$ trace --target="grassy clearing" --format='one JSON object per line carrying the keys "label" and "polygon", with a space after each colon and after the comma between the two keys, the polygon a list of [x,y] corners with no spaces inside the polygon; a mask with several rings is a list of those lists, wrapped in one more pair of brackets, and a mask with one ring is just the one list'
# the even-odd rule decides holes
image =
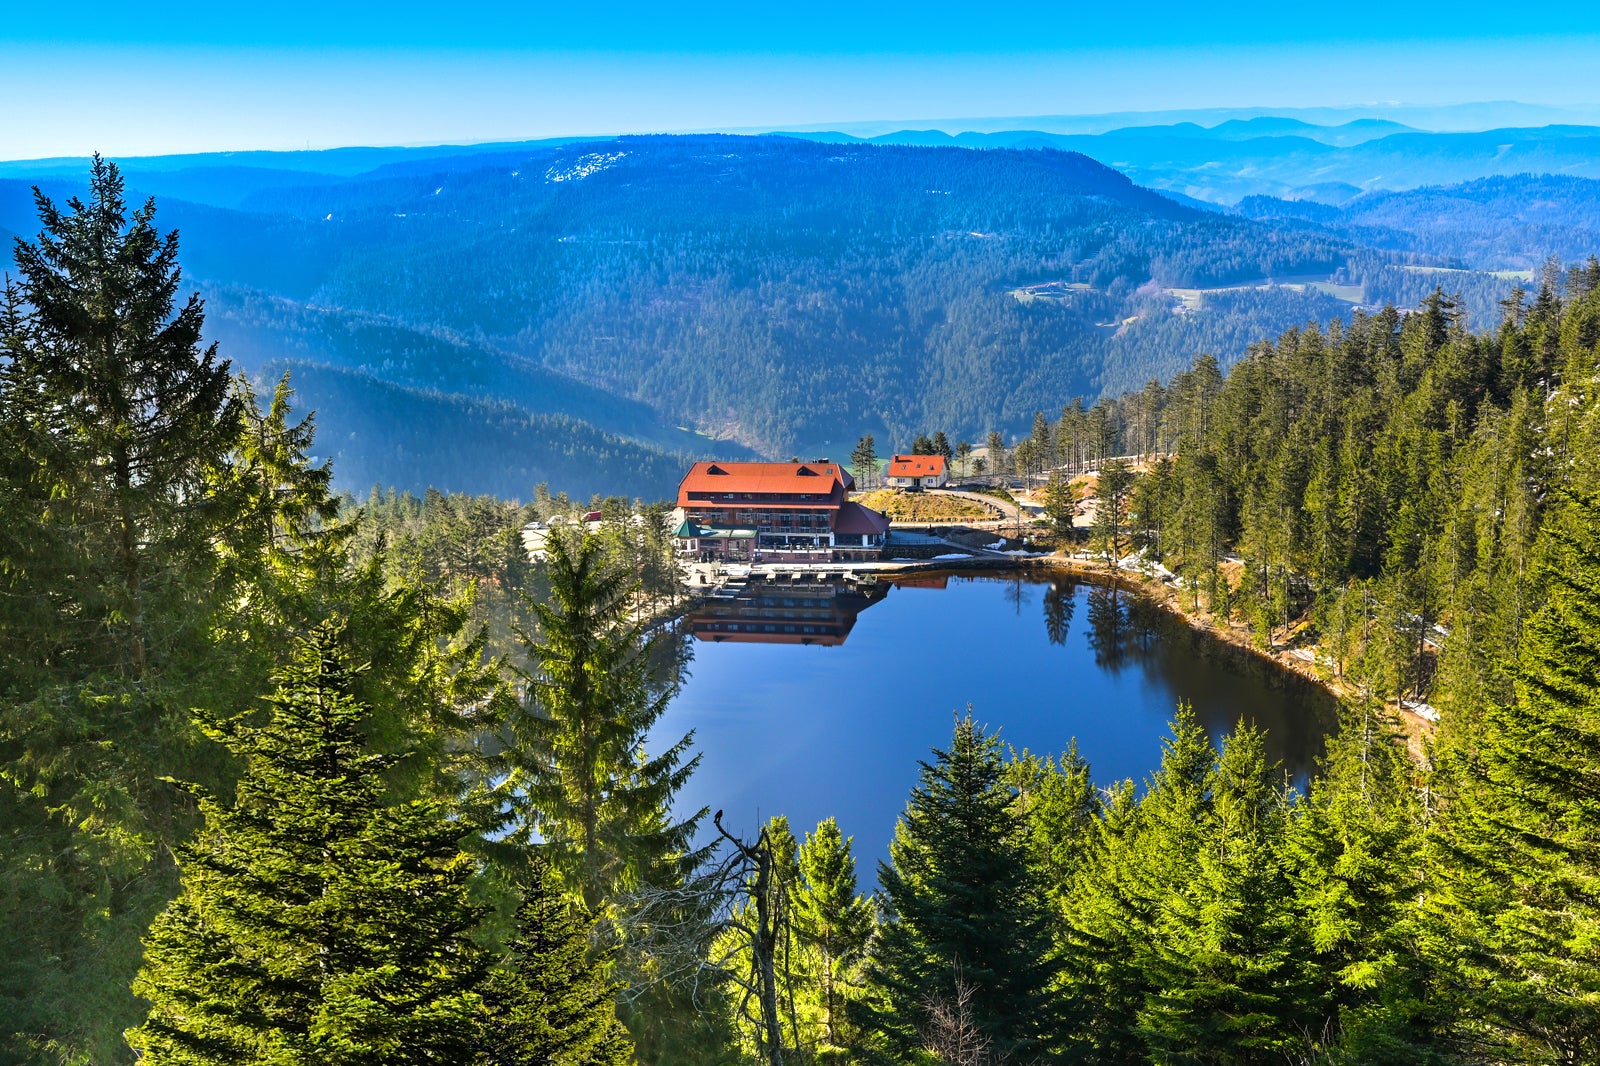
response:
{"label": "grassy clearing", "polygon": [[901,522],[941,522],[988,518],[993,514],[986,508],[973,502],[952,497],[923,493],[906,493],[885,489],[880,489],[853,497],[857,502],[886,514],[893,520]]}

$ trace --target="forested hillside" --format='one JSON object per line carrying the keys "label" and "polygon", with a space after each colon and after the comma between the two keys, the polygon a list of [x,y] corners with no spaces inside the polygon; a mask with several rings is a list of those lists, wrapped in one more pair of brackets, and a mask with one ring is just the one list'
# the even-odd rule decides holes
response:
{"label": "forested hillside", "polygon": [[[361,150],[149,161],[129,181],[194,199],[162,197],[162,222],[184,231],[184,266],[214,308],[206,329],[263,385],[286,360],[359,374],[318,376],[315,387],[338,381],[341,404],[365,381],[369,444],[403,419],[383,406],[414,390],[517,407],[521,418],[560,417],[673,454],[843,454],[864,430],[901,442],[935,424],[962,438],[1026,430],[1032,415],[1075,395],[1114,395],[1178,373],[1202,352],[1229,366],[1257,338],[1389,303],[1411,308],[1437,285],[1459,295],[1473,329],[1490,326],[1515,279],[1492,271],[1536,269],[1550,254],[1582,243],[1584,230],[1564,223],[1593,205],[1590,187],[1573,179],[1524,179],[1358,200],[1335,219],[1324,206],[1249,200],[1238,217],[1194,209],[1154,193],[1082,155],[1058,150],[815,143],[790,138],[702,136],[407,150]],[[457,421],[435,418],[338,469],[342,487],[364,490],[367,475],[421,492],[423,474],[472,490],[520,491],[472,466],[398,459],[416,449],[449,456]],[[1259,124],[1229,132],[1146,131],[1197,152],[1251,143]],[[32,195],[25,181],[0,181],[0,226],[31,233]],[[58,199],[80,186],[52,165],[42,187]],[[302,384],[301,403],[320,410],[333,399]]]}
{"label": "forested hillside", "polygon": [[[87,202],[40,205],[41,239],[20,246],[0,313],[0,974],[0,1062],[172,1066],[294,1062],[440,1066],[684,1066],[1275,1063],[1577,1064],[1600,1058],[1600,843],[1592,784],[1600,770],[1600,261],[1592,259],[1509,301],[1497,333],[1469,334],[1442,293],[1406,317],[1391,310],[1260,344],[1228,374],[1206,357],[1171,384],[1045,420],[1016,449],[1027,469],[1100,459],[1099,537],[1116,553],[1126,533],[1173,567],[1192,608],[1251,623],[1264,645],[1309,640],[1350,695],[1319,775],[1295,792],[1246,725],[1218,744],[1179,706],[1158,767],[1144,782],[1100,782],[1073,748],[1053,757],[1009,751],[968,713],[919,770],[872,897],[861,895],[852,844],[831,818],[799,834],[780,815],[747,840],[710,812],[673,806],[697,764],[692,736],[657,735],[684,666],[683,638],[659,623],[678,593],[663,514],[607,500],[598,530],[565,522],[531,561],[516,538],[523,521],[575,509],[542,491],[530,507],[468,496],[372,494],[363,513],[333,496],[321,441],[282,388],[259,397],[204,343],[204,302],[178,299],[177,243],[124,203],[116,170],[98,163]],[[1432,694],[1444,713],[1415,757],[1385,699]],[[1153,452],[1137,476],[1107,451]],[[411,421],[432,416],[408,395],[389,400]],[[1090,610],[1118,612],[1124,592],[1111,586]]]}
{"label": "forested hillside", "polygon": [[1267,197],[1248,197],[1237,205],[1238,214],[1257,219],[1305,219],[1366,246],[1441,257],[1444,265],[1473,270],[1537,269],[1548,255],[1571,261],[1588,255],[1600,240],[1600,180],[1571,176],[1520,174],[1480,179],[1456,185],[1424,187],[1403,192],[1375,191],[1334,207],[1309,200],[1286,201]]}
{"label": "forested hillside", "polygon": [[508,403],[393,385],[364,373],[293,361],[270,361],[260,367],[269,380],[286,373],[296,392],[296,407],[317,412],[319,457],[334,460],[343,486],[396,484],[528,500],[539,483],[557,484],[582,497],[611,494],[655,500],[671,497],[689,459],[682,454],[671,454],[604,431],[565,415],[536,413]]}
{"label": "forested hillside", "polygon": [[1435,293],[1415,314],[1359,316],[1330,330],[1300,329],[1258,346],[1226,375],[1204,358],[1165,389],[1127,398],[1120,406],[1123,448],[1167,453],[1134,481],[1130,522],[1150,553],[1180,575],[1196,609],[1250,623],[1261,646],[1312,648],[1328,677],[1387,700],[1437,706],[1449,728],[1477,721],[1490,705],[1511,700],[1511,663],[1531,610],[1544,596],[1536,538],[1551,518],[1591,507],[1599,449],[1592,410],[1600,357],[1600,260],[1548,272],[1535,294],[1516,292],[1493,333],[1468,333],[1450,299]]}
{"label": "forested hillside", "polygon": [[[151,187],[188,194],[205,203],[163,198],[163,221],[185,232],[185,264],[217,308],[209,327],[256,376],[273,357],[359,370],[395,385],[511,402],[533,414],[564,415],[671,450],[843,451],[864,426],[892,440],[937,422],[965,435],[1024,427],[1033,412],[1076,394],[1113,393],[1178,370],[1199,350],[1237,359],[1252,337],[1339,314],[1349,305],[1327,291],[1263,286],[1268,278],[1332,278],[1360,249],[1344,237],[1196,211],[1137,187],[1121,175],[1072,152],[816,144],[775,137],[648,138],[401,153],[398,161],[353,174],[356,163],[385,157],[330,153],[325,174],[313,160],[204,159],[188,170],[169,160],[149,169]],[[24,182],[0,182],[0,225],[30,233],[32,201]],[[73,185],[52,169],[45,190],[63,196]],[[720,447],[677,426],[731,442]]]}

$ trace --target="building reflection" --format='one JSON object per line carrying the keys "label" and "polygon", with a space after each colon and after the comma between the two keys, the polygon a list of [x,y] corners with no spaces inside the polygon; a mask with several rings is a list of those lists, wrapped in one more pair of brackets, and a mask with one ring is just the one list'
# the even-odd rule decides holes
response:
{"label": "building reflection", "polygon": [[861,612],[886,597],[891,586],[886,582],[823,581],[804,578],[772,578],[754,578],[742,585],[727,586],[689,614],[685,620],[689,634],[699,641],[837,646],[844,643]]}

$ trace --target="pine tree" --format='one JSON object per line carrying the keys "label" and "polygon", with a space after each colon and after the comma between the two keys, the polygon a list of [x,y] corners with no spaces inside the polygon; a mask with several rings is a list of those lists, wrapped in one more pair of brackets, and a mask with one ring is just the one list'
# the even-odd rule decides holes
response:
{"label": "pine tree", "polygon": [[1070,1057],[1086,1062],[1112,1064],[1140,1061],[1148,1056],[1146,1037],[1138,1022],[1149,998],[1159,990],[1160,945],[1174,901],[1198,878],[1198,858],[1208,813],[1207,783],[1217,755],[1190,707],[1181,705],[1158,770],[1149,780],[1142,799],[1129,781],[1111,792],[1095,825],[1089,863],[1066,887],[1060,905],[1064,918],[1060,949],[1063,964],[1061,998],[1087,1019],[1073,1028]]}
{"label": "pine tree", "polygon": [[1587,1062],[1600,1058],[1600,854],[1600,824],[1592,782],[1600,769],[1600,497],[1577,495],[1556,512],[1545,528],[1547,603],[1528,621],[1519,655],[1514,700],[1485,710],[1480,738],[1457,737],[1449,756],[1458,783],[1438,835],[1437,888],[1429,907],[1439,919],[1436,958],[1469,991],[1462,1039],[1499,1045],[1487,1054],[1540,1062]]}
{"label": "pine tree", "polygon": [[271,721],[255,727],[238,718],[206,721],[206,731],[246,763],[233,804],[198,792],[204,827],[179,853],[183,892],[153,924],[135,991],[152,1003],[148,1019],[127,1037],[144,1062],[173,1064],[302,1062],[335,1064],[468,1063],[474,1059],[484,957],[472,938],[484,915],[468,891],[477,865],[460,847],[468,828],[436,801],[390,802],[384,778],[401,756],[374,754],[361,730],[368,710],[351,696],[353,675],[336,629],[325,626],[304,643],[271,699]]}
{"label": "pine tree", "polygon": [[1008,469],[1010,461],[1004,438],[999,431],[989,431],[986,440],[986,464],[989,471],[996,476],[1001,476]]}
{"label": "pine tree", "polygon": [[864,490],[874,487],[877,478],[878,462],[873,434],[866,434],[860,440],[851,454],[851,465],[860,488]]}
{"label": "pine tree", "polygon": [[890,847],[891,862],[879,866],[885,919],[868,969],[886,1004],[873,1014],[872,1023],[891,1051],[904,1056],[927,1043],[934,1014],[943,1006],[966,1001],[976,1026],[999,1054],[1027,1057],[1045,1052],[1059,1039],[1049,990],[1053,977],[1049,914],[1029,876],[1026,845],[1004,777],[998,739],[983,732],[969,714],[957,723],[949,751],[935,750],[935,762],[925,763]]}
{"label": "pine tree", "polygon": [[186,710],[199,702],[236,709],[258,692],[267,674],[235,671],[213,638],[242,599],[236,525],[242,502],[227,469],[242,426],[226,363],[199,343],[203,311],[197,298],[178,304],[177,238],[157,233],[152,204],[128,213],[117,168],[96,158],[87,198],[60,207],[35,191],[42,230],[36,239],[16,241],[17,283],[7,283],[0,321],[0,419],[5,527],[0,540],[0,776],[8,782],[0,806],[0,863],[18,873],[17,892],[0,899],[0,923],[11,931],[7,957],[27,984],[0,983],[0,1055],[112,1061],[123,1052],[121,1033],[139,1013],[127,986],[137,965],[138,939],[177,886],[167,849],[192,828],[192,811],[158,780],[171,774],[225,788],[233,772],[224,753],[199,739]]}
{"label": "pine tree", "polygon": [[1416,783],[1420,771],[1408,753],[1397,720],[1374,700],[1345,706],[1309,795],[1297,802],[1286,845],[1297,910],[1309,938],[1316,993],[1306,1005],[1323,1016],[1308,1031],[1327,1034],[1340,1062],[1400,1063],[1429,1062],[1431,1033],[1438,1021],[1424,961],[1417,950],[1419,906],[1424,889],[1422,870],[1423,811]]}
{"label": "pine tree", "polygon": [[851,850],[852,838],[843,837],[834,819],[828,818],[801,844],[798,855],[800,882],[791,895],[795,931],[803,954],[809,1005],[816,1020],[816,1057],[821,1061],[845,1061],[858,1047],[861,1037],[850,1021],[848,1006],[860,998],[861,969],[874,924],[870,901],[857,894],[855,863]]}
{"label": "pine tree", "polygon": [[1115,559],[1121,559],[1127,505],[1134,479],[1131,469],[1121,459],[1114,459],[1105,464],[1099,472],[1096,491],[1096,510],[1094,524],[1094,536]]}
{"label": "pine tree", "polygon": [[561,892],[542,859],[534,859],[516,918],[516,930],[508,946],[508,958],[491,975],[481,990],[486,1016],[480,1038],[484,1066],[624,1066],[632,1061],[632,1043],[614,1011],[616,987],[604,975],[605,957],[591,957],[589,927]]}
{"label": "pine tree", "polygon": [[1076,499],[1069,480],[1058,470],[1053,470],[1050,475],[1042,491],[1045,515],[1050,521],[1054,532],[1059,536],[1071,536],[1073,529],[1073,524],[1076,514]]}
{"label": "pine tree", "polygon": [[1301,924],[1294,910],[1282,850],[1288,799],[1272,784],[1261,732],[1241,727],[1228,738],[1204,786],[1208,795],[1207,814],[1198,824],[1200,845],[1193,854],[1193,873],[1164,899],[1147,974],[1154,985],[1139,1016],[1139,1027],[1154,1060],[1238,1064],[1290,1061],[1306,1052],[1312,988],[1304,965],[1305,945]]}
{"label": "pine tree", "polygon": [[54,489],[62,535],[83,538],[80,549],[93,583],[73,589],[103,624],[83,629],[75,658],[137,680],[161,665],[162,652],[189,618],[174,602],[192,594],[196,576],[209,577],[214,536],[232,517],[217,496],[210,472],[229,453],[240,433],[242,409],[231,393],[228,364],[199,344],[204,311],[197,295],[178,307],[177,235],[161,236],[155,228],[153,201],[128,214],[120,172],[95,156],[87,201],[72,198],[65,213],[36,189],[35,204],[44,228],[35,242],[17,240],[18,294],[28,310],[4,354],[14,362],[14,383],[47,419],[35,440]]}
{"label": "pine tree", "polygon": [[593,915],[628,887],[675,884],[697,859],[689,844],[705,810],[676,823],[669,817],[670,800],[698,764],[698,756],[687,759],[692,733],[654,756],[643,754],[647,733],[664,712],[675,689],[658,678],[642,623],[629,619],[637,584],[630,573],[609,565],[599,538],[586,533],[574,544],[552,536],[547,549],[550,600],[533,605],[539,628],[527,644],[535,666],[528,705],[516,721],[521,743],[513,752],[523,833],[538,833],[558,881]]}

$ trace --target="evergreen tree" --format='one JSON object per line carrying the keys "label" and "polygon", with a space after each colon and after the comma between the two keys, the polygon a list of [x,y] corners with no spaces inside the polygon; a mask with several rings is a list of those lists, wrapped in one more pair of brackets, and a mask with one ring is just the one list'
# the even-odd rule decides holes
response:
{"label": "evergreen tree", "polygon": [[369,710],[352,697],[352,676],[336,629],[326,626],[306,642],[272,698],[270,722],[254,727],[240,718],[207,720],[206,731],[246,763],[232,805],[199,792],[204,827],[179,851],[183,892],[153,924],[135,991],[152,1002],[148,1020],[127,1035],[144,1062],[156,1063],[468,1063],[474,1059],[483,955],[472,938],[484,915],[468,891],[477,864],[460,847],[468,828],[436,801],[390,802],[384,778],[401,756],[371,753],[361,729]]}
{"label": "evergreen tree", "polygon": [[1046,1053],[1059,1038],[1049,988],[1053,978],[1049,914],[1029,876],[1026,845],[1004,776],[998,739],[983,732],[969,714],[957,723],[949,751],[935,750],[935,762],[925,763],[890,847],[891,862],[880,865],[884,918],[868,972],[885,1005],[873,1013],[872,1024],[892,1053],[904,1056],[927,1043],[936,1009],[961,1002],[968,1004],[976,1026],[998,1054],[1028,1057]]}
{"label": "evergreen tree", "polygon": [[970,466],[974,446],[970,441],[962,440],[956,445],[955,452],[958,473],[956,476],[964,478],[972,473]]}
{"label": "evergreen tree", "polygon": [[859,1000],[862,964],[873,929],[873,913],[869,900],[857,894],[855,863],[851,850],[852,838],[842,837],[834,818],[825,819],[798,849],[799,883],[790,896],[796,935],[803,952],[809,1013],[815,1017],[815,1057],[824,1062],[847,1060],[862,1041],[850,1019],[849,1005]]}
{"label": "evergreen tree", "polygon": [[1076,499],[1069,480],[1058,470],[1053,469],[1042,491],[1045,515],[1050,520],[1053,532],[1060,536],[1070,536],[1073,531],[1073,523],[1076,516]]}
{"label": "evergreen tree", "polygon": [[990,472],[997,476],[1001,476],[1009,467],[1010,461],[1004,438],[999,431],[990,431],[986,439],[986,464]]}
{"label": "evergreen tree", "polygon": [[549,538],[546,564],[551,599],[532,605],[539,628],[527,641],[534,667],[528,704],[516,721],[520,744],[512,750],[522,834],[538,834],[559,883],[593,915],[631,886],[676,884],[697,859],[689,844],[704,810],[676,823],[669,817],[670,800],[698,764],[698,756],[688,759],[692,733],[654,756],[644,754],[644,741],[676,690],[658,677],[644,625],[630,618],[637,584],[631,573],[609,564],[599,538],[585,533],[573,543],[562,537]]}
{"label": "evergreen tree", "polygon": [[1073,1029],[1070,1056],[1085,1062],[1112,1064],[1141,1061],[1148,1056],[1147,1038],[1139,1024],[1149,998],[1163,988],[1157,976],[1163,964],[1161,945],[1175,901],[1198,879],[1198,858],[1208,813],[1207,783],[1217,755],[1191,709],[1183,704],[1164,748],[1159,770],[1149,779],[1143,798],[1138,797],[1131,781],[1110,793],[1095,824],[1089,862],[1082,873],[1063,886],[1062,996],[1087,1018]]}
{"label": "evergreen tree", "polygon": [[616,987],[603,976],[605,959],[590,956],[590,928],[560,891],[543,860],[534,859],[516,918],[516,928],[508,947],[508,958],[490,974],[481,991],[486,1016],[479,1039],[483,1052],[482,1066],[624,1066],[632,1061],[632,1043],[614,1011]]}
{"label": "evergreen tree", "polygon": [[59,534],[73,538],[93,584],[81,578],[61,589],[102,621],[79,631],[73,659],[138,680],[157,668],[178,627],[198,624],[174,602],[191,594],[197,576],[210,577],[213,536],[232,518],[210,475],[240,435],[242,408],[231,394],[228,364],[199,344],[204,311],[197,295],[178,307],[177,235],[161,236],[155,228],[153,201],[128,214],[121,173],[96,155],[87,200],[71,199],[65,212],[36,190],[35,205],[44,228],[35,242],[16,241],[20,300],[28,307],[4,354],[14,363],[11,382],[45,419],[34,439],[53,485]]}
{"label": "evergreen tree", "polygon": [[863,490],[872,488],[876,482],[878,463],[878,457],[875,450],[875,441],[872,434],[866,434],[860,440],[851,454],[851,466],[859,486]]}
{"label": "evergreen tree", "polygon": [[1241,727],[1229,737],[1206,781],[1206,813],[1197,824],[1200,846],[1192,852],[1193,873],[1165,898],[1146,977],[1154,985],[1139,1016],[1139,1028],[1154,1060],[1230,1064],[1279,1062],[1306,1054],[1311,986],[1305,967],[1302,923],[1294,911],[1281,847],[1288,810],[1286,798],[1271,782],[1261,732]]}
{"label": "evergreen tree", "polygon": [[1400,1064],[1431,1061],[1432,1033],[1440,1020],[1418,944],[1424,814],[1416,784],[1417,773],[1396,720],[1373,700],[1342,707],[1340,721],[1309,795],[1297,802],[1286,844],[1297,909],[1313,953],[1309,958],[1318,994],[1307,997],[1307,1010],[1321,1013],[1322,1021],[1308,1025],[1309,1032],[1326,1034],[1339,1062]]}
{"label": "evergreen tree", "polygon": [[1600,826],[1592,784],[1600,768],[1600,497],[1576,496],[1558,511],[1546,529],[1547,602],[1528,622],[1518,660],[1514,700],[1485,710],[1481,739],[1457,736],[1449,754],[1458,788],[1442,819],[1436,895],[1429,902],[1440,923],[1435,942],[1439,963],[1469,990],[1460,1039],[1490,1046],[1487,1056],[1538,1062],[1585,1062],[1600,1059],[1600,910],[1594,889],[1600,882]]}
{"label": "evergreen tree", "polygon": [[138,939],[177,886],[167,849],[192,827],[192,809],[155,782],[171,774],[225,788],[233,772],[225,753],[200,739],[187,714],[196,703],[240,709],[267,680],[219,654],[214,636],[247,597],[236,561],[247,552],[236,524],[244,502],[227,469],[240,434],[242,405],[232,393],[227,364],[199,344],[203,315],[198,298],[178,303],[177,235],[157,233],[152,203],[128,213],[117,168],[96,158],[87,196],[61,207],[35,191],[42,232],[15,245],[19,281],[7,285],[0,319],[0,448],[5,530],[0,539],[0,743],[0,851],[14,883],[0,901],[10,971],[22,979],[0,983],[0,1058],[113,1061],[125,1053],[120,1032],[138,1019],[138,1007],[126,987],[137,965]]}
{"label": "evergreen tree", "polygon": [[1126,463],[1118,458],[1105,463],[1099,473],[1096,490],[1096,510],[1094,522],[1094,536],[1114,560],[1122,557],[1127,504],[1133,487],[1134,475]]}

